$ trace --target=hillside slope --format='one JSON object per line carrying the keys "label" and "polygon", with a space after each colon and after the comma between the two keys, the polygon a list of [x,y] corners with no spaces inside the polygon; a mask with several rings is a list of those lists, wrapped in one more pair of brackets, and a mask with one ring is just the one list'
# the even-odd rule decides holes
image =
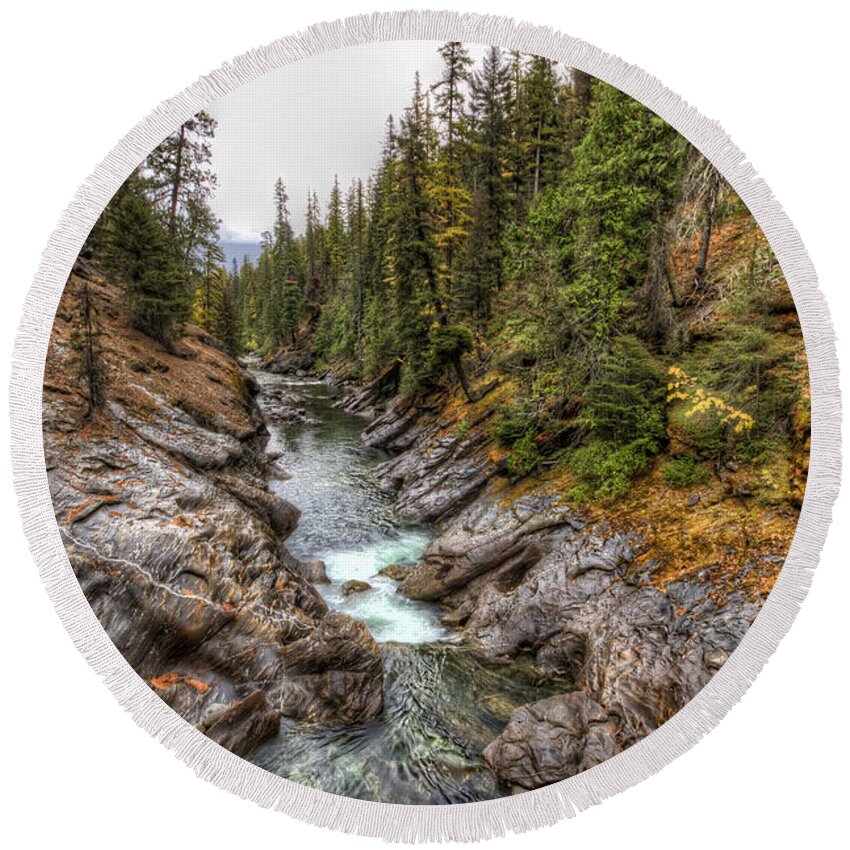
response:
{"label": "hillside slope", "polygon": [[[379,714],[383,701],[380,653],[365,625],[329,609],[314,588],[300,575],[306,568],[289,554],[283,542],[296,526],[299,510],[270,493],[264,482],[271,459],[265,455],[266,430],[253,398],[257,390],[253,379],[196,326],[187,326],[185,336],[169,350],[129,326],[117,288],[79,267],[66,288],[56,317],[45,372],[43,415],[46,463],[58,526],[70,560],[90,605],[119,651],[164,701],[218,742],[242,755],[277,730],[280,715],[332,722],[356,722]],[[87,296],[97,319],[95,340],[105,396],[102,406],[89,414],[78,337],[80,305]]]}

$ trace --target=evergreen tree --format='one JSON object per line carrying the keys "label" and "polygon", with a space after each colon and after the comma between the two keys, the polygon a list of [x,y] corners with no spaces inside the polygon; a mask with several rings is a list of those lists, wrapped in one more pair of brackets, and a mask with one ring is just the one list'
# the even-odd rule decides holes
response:
{"label": "evergreen tree", "polygon": [[112,279],[122,286],[131,321],[136,328],[169,348],[180,334],[189,311],[188,280],[175,248],[147,200],[131,189],[125,192],[110,214],[103,262]]}
{"label": "evergreen tree", "polygon": [[243,350],[243,332],[242,315],[239,308],[239,278],[237,273],[224,280],[219,311],[216,319],[215,336],[222,344],[227,352],[234,358],[240,356]]}
{"label": "evergreen tree", "polygon": [[361,180],[357,179],[352,184],[347,200],[347,276],[350,283],[350,296],[351,330],[353,348],[351,353],[356,353],[361,357],[364,327],[365,302],[368,285],[366,263],[367,216],[363,184]]}
{"label": "evergreen tree", "polygon": [[218,226],[209,209],[209,201],[217,181],[210,167],[212,154],[211,145],[217,122],[203,110],[184,123],[153,150],[146,159],[144,171],[148,190],[154,204],[163,216],[169,235],[182,245],[185,257],[189,260],[198,241],[213,236]]}
{"label": "evergreen tree", "polygon": [[209,333],[214,334],[217,323],[221,305],[225,274],[222,265],[225,258],[224,253],[217,243],[207,243],[202,265],[196,275],[197,280],[192,317],[194,322]]}
{"label": "evergreen tree", "polygon": [[321,313],[321,292],[322,274],[321,251],[322,233],[321,214],[319,202],[315,192],[311,192],[308,197],[307,214],[305,234],[305,279],[304,302],[310,326],[314,325]]}
{"label": "evergreen tree", "polygon": [[415,79],[412,105],[407,108],[401,121],[397,142],[399,152],[393,240],[393,276],[395,288],[396,333],[406,368],[406,378],[412,387],[421,383],[426,371],[429,324],[444,317],[439,297],[434,257],[435,251],[431,204],[425,190],[428,182],[427,134],[424,98],[418,73]]}
{"label": "evergreen tree", "polygon": [[342,196],[338,177],[336,174],[329,201],[324,248],[324,261],[325,273],[324,280],[326,291],[323,295],[332,297],[338,293],[345,265],[345,223]]}
{"label": "evergreen tree", "polygon": [[301,303],[301,287],[299,279],[301,272],[299,250],[295,240],[289,218],[288,202],[289,200],[283,180],[279,178],[275,185],[275,218],[274,241],[272,252],[272,278],[268,305],[267,326],[269,330],[269,344],[276,349],[282,342],[293,342],[298,329]]}
{"label": "evergreen tree", "polygon": [[565,148],[564,142],[565,132],[564,110],[562,102],[562,90],[554,61],[534,55],[531,60],[524,82],[524,100],[525,108],[522,131],[528,140],[525,149],[527,168],[530,172],[529,187],[530,200],[536,200],[541,190],[556,183],[563,176]]}
{"label": "evergreen tree", "polygon": [[395,323],[388,321],[388,313],[392,257],[392,242],[395,222],[394,215],[397,163],[397,141],[393,117],[388,119],[382,158],[378,170],[370,184],[369,199],[369,217],[364,258],[366,296],[364,314],[364,364],[367,374],[376,374],[387,361],[399,354],[393,331]]}
{"label": "evergreen tree", "polygon": [[470,313],[480,321],[490,317],[492,292],[501,289],[503,281],[503,260],[502,241],[509,205],[509,194],[504,175],[509,136],[509,108],[511,97],[510,66],[505,63],[500,50],[494,46],[485,54],[482,70],[472,76],[472,104],[474,165],[473,170],[472,221],[465,262],[466,300]]}
{"label": "evergreen tree", "polygon": [[439,50],[444,62],[442,77],[432,88],[435,93],[436,115],[441,124],[443,144],[436,153],[429,190],[434,200],[434,213],[437,230],[435,240],[441,255],[439,272],[442,280],[445,300],[451,303],[456,299],[455,286],[457,275],[456,265],[468,235],[470,220],[471,196],[464,176],[464,164],[467,157],[466,137],[468,132],[468,118],[465,112],[465,89],[468,84],[472,58],[460,42],[448,42]]}

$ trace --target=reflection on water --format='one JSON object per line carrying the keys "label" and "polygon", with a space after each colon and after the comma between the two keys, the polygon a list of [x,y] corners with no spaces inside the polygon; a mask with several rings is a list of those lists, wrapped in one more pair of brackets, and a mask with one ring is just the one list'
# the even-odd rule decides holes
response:
{"label": "reflection on water", "polygon": [[[284,383],[301,396],[309,422],[282,427],[270,422],[271,449],[282,452],[281,464],[291,478],[270,482],[273,490],[302,510],[299,526],[286,544],[297,558],[325,560],[331,585],[317,585],[329,605],[365,622],[381,646],[384,665],[385,710],[371,723],[332,728],[284,720],[279,734],[260,747],[251,758],[255,763],[283,777],[336,794],[376,801],[416,804],[470,802],[498,797],[503,794],[479,753],[503,729],[515,707],[567,689],[563,681],[557,686],[541,682],[533,667],[524,663],[494,664],[451,642],[452,635],[439,623],[440,607],[407,599],[396,592],[397,583],[376,573],[389,564],[411,565],[419,559],[433,536],[432,528],[407,523],[393,512],[391,494],[378,487],[371,470],[387,455],[364,446],[360,437],[364,420],[333,407],[334,390],[318,381],[297,381],[261,372],[256,375],[263,386]],[[341,585],[352,578],[370,583],[371,589],[344,597]]]}

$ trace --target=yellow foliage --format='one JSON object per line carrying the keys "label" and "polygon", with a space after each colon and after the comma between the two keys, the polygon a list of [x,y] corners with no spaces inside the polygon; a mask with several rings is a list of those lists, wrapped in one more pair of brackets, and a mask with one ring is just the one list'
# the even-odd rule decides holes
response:
{"label": "yellow foliage", "polygon": [[683,414],[689,418],[696,415],[713,413],[723,425],[730,425],[737,435],[752,429],[755,423],[754,418],[746,412],[736,408],[717,396],[710,395],[700,386],[695,378],[689,375],[680,367],[674,364],[669,368],[668,373],[672,379],[667,386],[667,401],[685,401],[691,405]]}

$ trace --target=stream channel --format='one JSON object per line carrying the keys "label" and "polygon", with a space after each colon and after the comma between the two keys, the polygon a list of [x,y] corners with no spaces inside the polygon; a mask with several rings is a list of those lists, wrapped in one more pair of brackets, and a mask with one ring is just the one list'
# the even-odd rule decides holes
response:
{"label": "stream channel", "polygon": [[[283,389],[298,396],[298,405],[306,409],[307,422],[284,425],[268,423],[271,434],[269,450],[282,453],[280,463],[290,478],[271,480],[271,488],[302,511],[298,526],[286,545],[301,560],[323,559],[331,583],[315,585],[330,607],[364,621],[381,647],[384,669],[385,706],[382,716],[368,723],[333,728],[283,719],[279,734],[262,745],[250,758],[257,765],[288,779],[335,794],[375,801],[412,804],[446,804],[494,799],[504,794],[479,753],[503,730],[514,708],[564,690],[548,684],[524,661],[497,664],[485,660],[459,643],[458,636],[440,624],[440,606],[411,600],[396,592],[399,583],[377,573],[388,564],[412,565],[418,561],[436,533],[434,528],[406,520],[393,510],[393,494],[380,486],[372,471],[388,455],[364,445],[360,436],[366,420],[335,408],[336,390],[326,383],[256,371],[256,376],[264,390]],[[370,583],[371,589],[343,597],[341,585],[352,578]]]}

